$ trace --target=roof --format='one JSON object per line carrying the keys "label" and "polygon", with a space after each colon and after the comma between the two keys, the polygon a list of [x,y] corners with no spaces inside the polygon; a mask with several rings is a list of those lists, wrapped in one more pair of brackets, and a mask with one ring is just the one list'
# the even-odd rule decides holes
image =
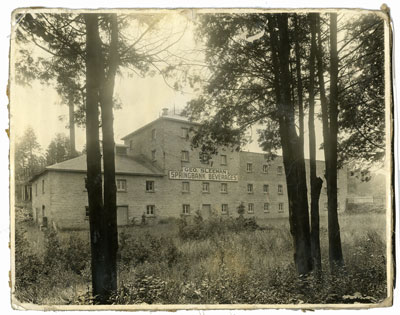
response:
{"label": "roof", "polygon": [[[128,175],[151,176],[164,176],[164,173],[144,157],[134,157],[123,155],[115,155],[115,173],[120,175],[123,174]],[[86,155],[81,155],[81,156],[62,162],[49,166],[42,172],[34,176],[30,181],[32,182],[37,178],[44,173],[49,171],[64,172],[86,173],[87,169],[86,159]],[[102,166],[102,172],[103,170],[103,164]]]}
{"label": "roof", "polygon": [[187,117],[175,115],[167,115],[165,116],[160,116],[160,117],[156,119],[136,130],[121,138],[121,140],[124,140],[132,136],[156,123],[162,120],[166,120],[178,122],[185,123],[192,125],[201,125],[197,122],[194,122],[189,120]]}

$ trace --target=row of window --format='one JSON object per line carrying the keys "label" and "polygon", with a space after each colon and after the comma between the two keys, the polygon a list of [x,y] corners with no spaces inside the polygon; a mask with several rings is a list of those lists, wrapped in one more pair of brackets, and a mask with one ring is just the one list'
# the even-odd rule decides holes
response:
{"label": "row of window", "polygon": [[[253,163],[248,162],[246,166],[246,172],[251,173],[253,172]],[[263,165],[262,166],[262,171],[267,174],[269,171],[269,165],[265,164]],[[283,167],[281,166],[277,166],[277,173],[278,175],[282,175],[283,173]]]}
{"label": "row of window", "polygon": [[[182,207],[182,213],[187,215],[191,214],[191,209],[190,204],[183,204]],[[254,203],[248,203],[247,208],[247,213],[251,214],[254,213],[255,209]],[[220,209],[222,214],[227,214],[228,212],[228,204],[221,204],[221,205]],[[263,208],[264,213],[269,213],[271,209],[270,203],[264,203]],[[284,212],[284,203],[278,203],[278,212]],[[206,208],[211,209],[211,205],[203,205],[203,208]]]}

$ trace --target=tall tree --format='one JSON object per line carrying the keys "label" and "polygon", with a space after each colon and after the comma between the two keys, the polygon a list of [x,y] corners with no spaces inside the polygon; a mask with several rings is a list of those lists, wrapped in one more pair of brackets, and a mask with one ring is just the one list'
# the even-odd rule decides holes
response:
{"label": "tall tree", "polygon": [[[290,52],[293,42],[292,17],[287,14],[253,14],[223,15],[204,15],[199,30],[202,36],[206,36],[207,52],[206,56],[209,67],[210,75],[205,86],[203,95],[190,103],[189,111],[193,117],[204,117],[204,122],[193,140],[194,146],[199,146],[211,154],[215,152],[215,144],[232,145],[238,149],[243,142],[243,135],[248,127],[261,121],[268,129],[268,135],[264,133],[263,138],[274,134],[269,127],[278,125],[278,137],[282,148],[288,193],[290,226],[294,247],[294,263],[299,274],[308,273],[312,267],[310,244],[310,232],[305,168],[302,142],[296,128],[296,113],[291,84],[296,84],[291,78],[289,66],[290,62]],[[291,22],[289,27],[289,17]]]}
{"label": "tall tree", "polygon": [[316,153],[315,120],[315,74],[316,52],[317,47],[316,42],[316,14],[311,12],[308,16],[310,27],[311,37],[311,41],[309,69],[309,84],[308,88],[309,100],[308,105],[309,109],[308,116],[309,148],[309,162],[310,168],[309,175],[310,179],[311,211],[310,210],[311,218],[311,252],[313,259],[313,266],[315,271],[320,272],[321,268],[320,234],[319,213],[319,201],[323,180],[317,176],[316,163]]}

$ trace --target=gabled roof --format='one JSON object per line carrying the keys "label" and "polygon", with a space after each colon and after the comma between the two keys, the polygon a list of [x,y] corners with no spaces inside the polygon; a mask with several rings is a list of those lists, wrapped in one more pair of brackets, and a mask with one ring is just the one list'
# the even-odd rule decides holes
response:
{"label": "gabled roof", "polygon": [[[122,175],[123,174],[127,175],[148,176],[162,176],[164,175],[163,171],[156,167],[149,161],[144,157],[134,157],[123,155],[115,155],[115,170],[116,174]],[[42,172],[33,177],[30,181],[32,182],[37,178],[44,173],[49,171],[64,172],[82,173],[86,173],[87,170],[86,155],[81,155],[81,156],[62,162],[49,166]],[[102,166],[102,172],[103,170],[103,164]]]}

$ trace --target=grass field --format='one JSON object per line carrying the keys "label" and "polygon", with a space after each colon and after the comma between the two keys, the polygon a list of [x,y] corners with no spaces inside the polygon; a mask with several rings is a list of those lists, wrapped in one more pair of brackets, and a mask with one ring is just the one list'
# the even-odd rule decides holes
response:
{"label": "grass field", "polygon": [[[123,304],[148,303],[153,304],[192,304],[259,303],[263,304],[298,303],[334,303],[377,302],[386,297],[386,277],[385,216],[377,213],[340,216],[342,244],[346,268],[338,275],[329,274],[326,218],[321,218],[321,245],[323,269],[323,277],[310,276],[306,279],[299,279],[294,272],[292,243],[287,219],[258,220],[257,224],[263,228],[231,230],[218,220],[190,228],[190,234],[181,234],[189,227],[182,227],[182,221],[175,219],[167,220],[162,224],[126,227],[119,230],[120,249],[118,274],[119,290],[114,299],[114,303]],[[22,223],[27,231],[17,245],[17,285],[17,296],[20,300],[41,304],[91,304],[88,231],[49,232],[45,235],[32,225]]]}

